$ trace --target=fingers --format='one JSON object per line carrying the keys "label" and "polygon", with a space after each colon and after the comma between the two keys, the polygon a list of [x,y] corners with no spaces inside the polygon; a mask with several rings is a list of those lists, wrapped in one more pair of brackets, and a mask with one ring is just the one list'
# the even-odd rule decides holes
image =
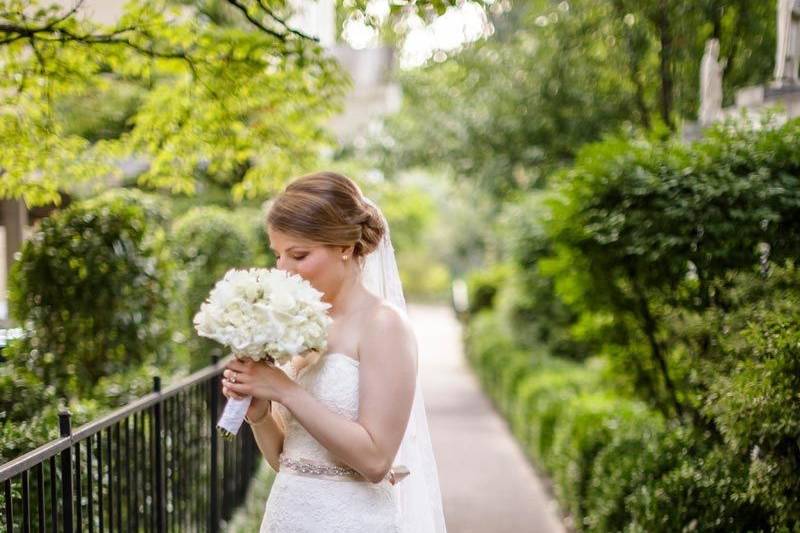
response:
{"label": "fingers", "polygon": [[235,393],[230,390],[231,389],[226,386],[228,385],[223,384],[222,388],[222,392],[224,396],[230,399],[240,400],[243,398],[242,397]]}
{"label": "fingers", "polygon": [[241,399],[246,396],[251,396],[251,388],[249,384],[235,383],[225,380],[223,383],[223,392],[226,396],[235,398],[236,399]]}
{"label": "fingers", "polygon": [[229,369],[223,370],[223,379],[224,379],[232,383],[249,383],[250,379],[250,375],[246,372],[239,372]]}

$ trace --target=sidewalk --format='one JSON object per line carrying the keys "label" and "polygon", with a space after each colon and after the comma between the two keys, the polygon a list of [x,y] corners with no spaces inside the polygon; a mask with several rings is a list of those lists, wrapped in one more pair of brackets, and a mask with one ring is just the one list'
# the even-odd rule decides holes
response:
{"label": "sidewalk", "polygon": [[460,326],[449,307],[411,304],[408,309],[419,341],[421,380],[439,474],[448,533],[564,533],[555,503],[550,499],[539,479],[511,434],[506,424],[482,392],[476,378],[467,364],[462,353]]}

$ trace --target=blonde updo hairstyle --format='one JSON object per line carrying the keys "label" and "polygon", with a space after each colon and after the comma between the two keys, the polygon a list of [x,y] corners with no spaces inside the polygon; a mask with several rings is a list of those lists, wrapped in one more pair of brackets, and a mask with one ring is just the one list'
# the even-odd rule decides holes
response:
{"label": "blonde updo hairstyle", "polygon": [[353,257],[363,266],[364,257],[376,249],[386,230],[379,211],[365,201],[362,193],[356,182],[336,172],[323,171],[302,176],[294,180],[278,195],[273,199],[267,213],[266,226],[295,237],[325,245],[336,246],[354,246]]}

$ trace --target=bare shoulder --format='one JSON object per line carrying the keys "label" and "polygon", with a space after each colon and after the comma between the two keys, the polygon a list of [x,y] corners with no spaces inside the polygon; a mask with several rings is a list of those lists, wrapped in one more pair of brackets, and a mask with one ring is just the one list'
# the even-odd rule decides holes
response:
{"label": "bare shoulder", "polygon": [[405,353],[415,362],[417,354],[417,347],[415,334],[411,323],[406,313],[388,301],[378,299],[363,319],[361,341],[361,356],[375,354],[390,354],[398,350]]}
{"label": "bare shoulder", "polygon": [[385,327],[387,328],[401,330],[408,334],[414,334],[410,321],[405,313],[395,305],[385,300],[379,300],[373,307],[373,308],[366,318],[367,323],[373,327]]}
{"label": "bare shoulder", "polygon": [[365,332],[377,336],[390,336],[394,340],[414,341],[415,339],[413,327],[406,313],[393,304],[385,300],[379,300],[365,319]]}

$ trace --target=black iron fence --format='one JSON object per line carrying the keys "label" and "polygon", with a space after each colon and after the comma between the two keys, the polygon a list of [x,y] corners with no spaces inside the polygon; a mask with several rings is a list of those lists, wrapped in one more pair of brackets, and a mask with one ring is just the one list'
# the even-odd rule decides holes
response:
{"label": "black iron fence", "polygon": [[215,359],[214,364],[161,391],[160,378],[154,378],[153,392],[99,419],[72,430],[69,412],[60,413],[60,438],[0,466],[0,512],[5,517],[0,523],[0,532],[31,532],[204,531],[217,532],[240,504],[260,459],[260,454],[249,427],[245,423],[236,439],[230,442],[218,436],[216,425],[224,400],[218,380],[224,367]]}

